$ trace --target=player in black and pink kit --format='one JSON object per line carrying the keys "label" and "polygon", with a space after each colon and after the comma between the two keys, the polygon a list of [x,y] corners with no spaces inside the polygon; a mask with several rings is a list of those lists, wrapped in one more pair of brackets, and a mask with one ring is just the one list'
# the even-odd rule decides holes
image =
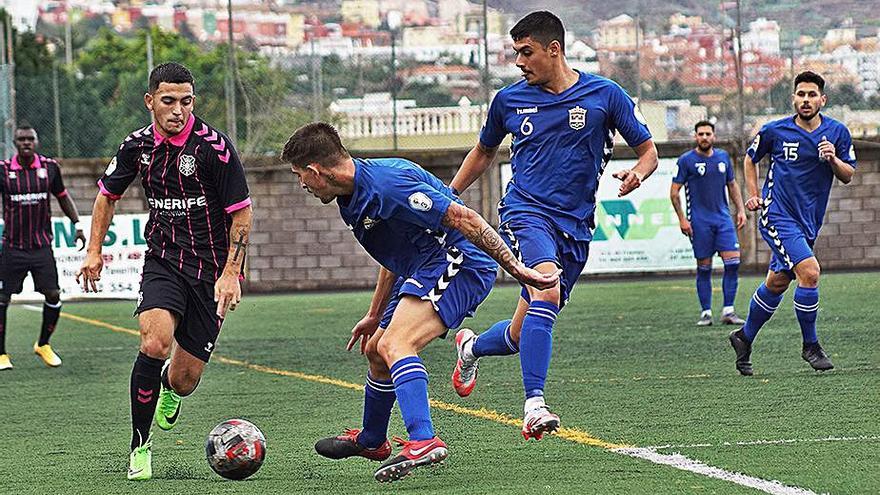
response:
{"label": "player in black and pink kit", "polygon": [[[64,185],[59,164],[55,160],[35,153],[39,144],[36,130],[27,125],[21,125],[15,130],[14,139],[17,152],[10,160],[0,161],[0,193],[3,197],[3,214],[4,226],[0,256],[0,370],[12,369],[12,364],[5,348],[7,310],[12,295],[22,292],[23,281],[29,272],[32,274],[35,290],[43,294],[45,298],[40,336],[34,346],[34,351],[48,367],[58,367],[63,363],[48,343],[59,318],[61,306],[57,269],[52,249],[53,234],[50,205],[50,194],[56,197],[65,214],[75,226],[79,219],[77,210]],[[85,246],[85,237],[81,229],[77,228],[75,238]]]}
{"label": "player in black and pink kit", "polygon": [[96,291],[102,268],[101,244],[113,216],[115,203],[133,180],[139,177],[151,211],[144,235],[148,243],[137,310],[142,344],[131,374],[130,389],[132,432],[129,479],[140,480],[151,478],[150,424],[154,416],[161,429],[173,429],[179,417],[181,398],[193,392],[212,353],[227,309],[234,310],[241,297],[239,278],[248,241],[252,212],[244,170],[230,139],[192,114],[195,97],[193,76],[187,68],[177,63],[164,63],[152,70],[144,103],[152,113],[153,123],[129,134],[97,184],[100,190],[95,203],[87,256],[76,278],[86,291]]}

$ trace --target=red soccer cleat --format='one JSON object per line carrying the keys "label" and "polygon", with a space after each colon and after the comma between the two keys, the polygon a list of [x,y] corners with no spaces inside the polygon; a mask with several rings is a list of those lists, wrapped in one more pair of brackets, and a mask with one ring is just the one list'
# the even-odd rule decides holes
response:
{"label": "red soccer cleat", "polygon": [[545,433],[551,433],[557,430],[560,425],[560,418],[549,410],[545,405],[531,410],[525,416],[522,431],[523,437],[527,440],[533,438],[540,441]]}
{"label": "red soccer cleat", "polygon": [[477,359],[470,360],[464,359],[464,345],[477,337],[472,330],[464,328],[457,332],[455,339],[458,358],[452,376],[452,380],[453,388],[460,397],[465,397],[469,396],[475,387],[478,368],[478,363]]}
{"label": "red soccer cleat", "polygon": [[375,472],[374,476],[378,482],[389,482],[398,480],[409,474],[415,468],[421,466],[427,466],[441,463],[448,455],[447,445],[439,437],[435,436],[431,439],[418,441],[408,441],[395,437],[394,441],[403,447],[398,455],[385,463]]}

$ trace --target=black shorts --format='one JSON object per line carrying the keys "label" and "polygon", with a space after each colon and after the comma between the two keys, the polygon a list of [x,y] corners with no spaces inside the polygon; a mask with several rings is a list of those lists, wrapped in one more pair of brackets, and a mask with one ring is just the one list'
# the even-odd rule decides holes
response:
{"label": "black shorts", "polygon": [[138,304],[135,315],[150,309],[164,309],[174,312],[181,318],[174,334],[177,344],[191,354],[204,362],[208,362],[217,341],[223,320],[216,314],[217,304],[214,300],[214,284],[191,278],[172,268],[163,260],[152,256],[145,258]]}
{"label": "black shorts", "polygon": [[0,256],[0,292],[9,295],[21,293],[23,286],[23,282],[29,271],[32,275],[36,292],[59,291],[57,268],[52,249],[48,247],[32,250],[21,250],[10,247],[3,247]]}

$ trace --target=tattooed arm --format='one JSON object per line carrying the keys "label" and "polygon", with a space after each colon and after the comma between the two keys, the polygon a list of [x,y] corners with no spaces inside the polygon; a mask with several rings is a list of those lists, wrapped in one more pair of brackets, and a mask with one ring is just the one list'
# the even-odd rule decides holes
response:
{"label": "tattooed arm", "polygon": [[548,289],[556,285],[558,281],[559,271],[551,274],[545,274],[527,267],[517,259],[498,234],[481,216],[471,209],[453,202],[447,210],[442,222],[444,226],[458,230],[472,243],[498,262],[505,271],[522,283],[532,286],[540,290]]}
{"label": "tattooed arm", "polygon": [[239,278],[247,250],[252,217],[252,208],[248,206],[231,213],[232,223],[230,230],[229,249],[227,260],[222,274],[215,284],[215,299],[217,303],[217,315],[224,319],[227,309],[234,311],[241,299],[241,290]]}

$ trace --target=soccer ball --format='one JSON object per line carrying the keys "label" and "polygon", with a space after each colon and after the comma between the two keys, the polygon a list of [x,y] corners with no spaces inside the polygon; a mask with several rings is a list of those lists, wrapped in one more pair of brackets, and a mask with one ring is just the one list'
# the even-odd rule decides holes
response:
{"label": "soccer ball", "polygon": [[205,446],[207,462],[216,473],[225,478],[235,480],[245,479],[258,471],[265,459],[266,443],[264,435],[254,424],[242,419],[231,419],[218,424],[208,435]]}

